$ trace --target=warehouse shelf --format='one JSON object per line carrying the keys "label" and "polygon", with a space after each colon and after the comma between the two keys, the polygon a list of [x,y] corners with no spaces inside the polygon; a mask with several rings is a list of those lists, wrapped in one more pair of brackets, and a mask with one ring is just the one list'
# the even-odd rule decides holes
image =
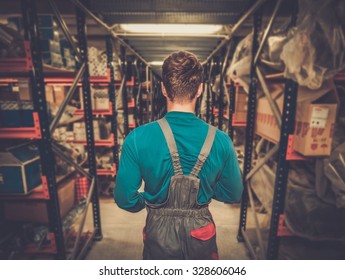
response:
{"label": "warehouse shelf", "polygon": [[235,127],[245,127],[246,125],[246,121],[237,120],[236,117],[236,113],[233,114],[232,126]]}
{"label": "warehouse shelf", "polygon": [[[287,149],[286,156],[286,160],[306,160],[309,158],[300,154],[293,149],[293,135],[290,134],[289,136]],[[278,144],[279,142],[274,139],[269,137],[268,135],[264,135],[257,131],[255,131],[256,134],[261,137],[265,139],[274,144]]]}
{"label": "warehouse shelf", "polygon": [[284,236],[295,236],[291,230],[287,227],[285,222],[285,218],[284,214],[281,214],[279,218],[278,230],[277,235],[281,237]]}
{"label": "warehouse shelf", "polygon": [[286,160],[306,160],[309,158],[304,156],[303,156],[297,152],[293,150],[293,139],[294,135],[289,135],[287,150],[286,156]]}
{"label": "warehouse shelf", "polygon": [[[232,115],[232,126],[235,127],[245,127],[246,125],[246,121],[238,120],[236,119],[237,115],[238,114],[234,113]],[[226,111],[223,115],[223,117],[224,119],[229,120],[229,117]],[[218,109],[216,108],[214,108],[214,116],[217,117],[218,117]]]}
{"label": "warehouse shelf", "polygon": [[[42,176],[42,184],[36,187],[30,192],[26,194],[10,194],[4,193],[0,194],[0,200],[49,200],[50,198],[48,186],[46,176]],[[75,171],[72,171],[64,175],[56,176],[56,183],[58,184],[65,179],[75,173]]]}
{"label": "warehouse shelf", "polygon": [[[95,146],[98,147],[110,147],[114,146],[114,136],[112,133],[108,139],[95,140]],[[87,144],[86,140],[66,140],[67,143],[71,143],[87,145]]]}
{"label": "warehouse shelf", "polygon": [[136,128],[136,124],[134,123],[131,124],[130,123],[128,127],[132,129]]}
{"label": "warehouse shelf", "polygon": [[0,139],[41,139],[41,133],[40,126],[39,117],[37,112],[33,112],[34,127],[27,127],[9,128],[1,127],[0,130]]}
{"label": "warehouse shelf", "polygon": [[128,108],[134,108],[135,106],[135,102],[134,97],[133,99],[132,97],[130,102],[128,102]]}
{"label": "warehouse shelf", "polygon": [[48,235],[48,239],[47,237],[48,244],[43,244],[40,246],[39,246],[35,244],[30,244],[26,245],[23,251],[24,254],[37,254],[35,253],[44,254],[56,254],[57,252],[57,248],[55,238],[55,236],[53,232],[49,232]]}
{"label": "warehouse shelf", "polygon": [[97,175],[102,176],[115,176],[117,172],[116,167],[115,163],[114,165],[113,163],[113,168],[111,169],[97,169]]}
{"label": "warehouse shelf", "polygon": [[[44,68],[44,79],[45,83],[50,84],[65,84],[65,83],[69,84],[73,83],[75,77],[77,73],[76,71],[66,70],[68,69],[62,69],[56,68],[49,66],[46,65]],[[107,71],[107,75],[105,76],[91,76],[90,79],[90,83],[109,83],[110,81],[110,73],[108,69]]]}
{"label": "warehouse shelf", "polygon": [[[92,114],[95,115],[112,115],[112,104],[113,103],[109,102],[109,106],[108,109],[100,110],[102,109],[98,110],[96,109],[92,111]],[[74,115],[84,115],[84,110],[79,109],[75,111]]]}
{"label": "warehouse shelf", "polygon": [[[279,83],[284,83],[286,77],[284,77],[284,73],[280,72],[281,73],[269,74],[265,76],[266,81],[270,82]],[[345,72],[344,70],[342,71],[337,73],[334,77],[334,81],[345,81]]]}
{"label": "warehouse shelf", "polygon": [[25,57],[13,58],[1,58],[0,61],[0,77],[4,77],[7,78],[10,76],[18,76],[14,74],[16,74],[20,73],[23,77],[27,77],[27,73],[33,69],[32,59],[31,57],[30,42],[26,40],[22,43],[24,44]]}

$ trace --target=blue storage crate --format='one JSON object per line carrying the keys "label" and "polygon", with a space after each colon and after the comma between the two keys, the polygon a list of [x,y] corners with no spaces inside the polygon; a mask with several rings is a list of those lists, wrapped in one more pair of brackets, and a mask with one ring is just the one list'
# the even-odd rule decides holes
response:
{"label": "blue storage crate", "polygon": [[21,101],[21,122],[23,127],[32,127],[34,126],[33,111],[34,113],[33,103],[32,101]]}
{"label": "blue storage crate", "polygon": [[20,105],[18,101],[0,101],[0,115],[1,123],[2,127],[21,127],[22,122],[21,121],[21,116]]}
{"label": "blue storage crate", "polygon": [[5,194],[26,194],[30,192],[42,183],[41,178],[41,167],[39,154],[37,146],[32,144],[28,144],[17,147],[9,148],[8,152],[0,153],[0,193]]}

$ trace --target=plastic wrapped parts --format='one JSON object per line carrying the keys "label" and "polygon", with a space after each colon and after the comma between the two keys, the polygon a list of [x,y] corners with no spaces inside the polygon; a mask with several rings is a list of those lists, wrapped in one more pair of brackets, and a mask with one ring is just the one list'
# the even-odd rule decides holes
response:
{"label": "plastic wrapped parts", "polygon": [[344,18],[341,12],[345,11],[345,2],[332,0],[299,0],[300,11],[299,16],[300,20],[295,28],[291,30],[290,34],[288,35],[289,39],[284,46],[280,57],[285,65],[285,76],[294,80],[300,85],[306,86],[311,89],[318,89],[322,85],[324,80],[331,78],[345,67],[345,53]]}
{"label": "plastic wrapped parts", "polygon": [[285,209],[285,221],[290,230],[297,235],[312,240],[325,240],[334,241],[345,240],[345,208],[338,208],[332,199],[325,193],[322,198],[316,187],[318,178],[315,174],[315,171],[313,162],[300,162],[291,164],[288,187],[286,196]]}

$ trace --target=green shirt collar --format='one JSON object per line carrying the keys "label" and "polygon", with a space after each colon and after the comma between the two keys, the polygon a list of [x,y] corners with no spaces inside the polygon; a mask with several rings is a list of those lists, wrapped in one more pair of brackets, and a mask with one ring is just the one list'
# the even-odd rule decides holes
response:
{"label": "green shirt collar", "polygon": [[173,111],[171,111],[166,114],[167,119],[168,118],[180,118],[187,119],[185,118],[192,119],[196,118],[195,113],[189,112]]}

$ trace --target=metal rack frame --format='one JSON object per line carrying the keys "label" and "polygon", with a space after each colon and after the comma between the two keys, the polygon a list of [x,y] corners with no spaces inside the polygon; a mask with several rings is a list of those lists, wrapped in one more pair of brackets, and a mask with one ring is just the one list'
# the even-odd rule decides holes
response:
{"label": "metal rack frame", "polygon": [[109,87],[109,91],[108,91],[111,104],[112,117],[111,120],[111,130],[114,136],[114,143],[113,160],[115,164],[116,169],[118,168],[119,164],[118,144],[117,121],[116,99],[115,92],[115,69],[113,65],[113,47],[112,40],[110,36],[106,36],[106,47],[107,59],[108,67],[110,70],[110,82],[108,86]]}
{"label": "metal rack frame", "polygon": [[[100,210],[98,193],[97,184],[97,174],[95,154],[95,145],[93,123],[93,119],[91,101],[90,80],[90,76],[88,66],[88,53],[86,33],[85,16],[82,10],[77,7],[76,9],[77,27],[77,34],[80,53],[81,59],[85,65],[85,70],[82,79],[82,83],[83,99],[86,136],[87,143],[88,161],[88,166],[90,175],[95,179],[94,183],[95,185],[92,191],[93,219],[94,217],[95,239],[98,240],[102,240],[102,233],[100,215]],[[88,0],[84,0],[84,4],[86,4]]]}
{"label": "metal rack frame", "polygon": [[56,257],[59,259],[64,259],[66,254],[62,226],[62,222],[60,216],[60,209],[57,191],[55,171],[53,167],[55,161],[51,143],[51,137],[50,128],[48,120],[47,106],[45,94],[43,67],[41,56],[40,41],[38,31],[38,22],[36,8],[36,4],[34,0],[21,0],[25,34],[25,39],[29,40],[33,67],[33,70],[29,71],[29,75],[32,82],[34,110],[38,113],[42,138],[38,140],[38,143],[40,152],[42,171],[42,176],[45,176],[49,192],[50,199],[47,202],[47,207],[49,222],[49,228],[54,234],[56,246]]}
{"label": "metal rack frame", "polygon": [[[250,82],[248,101],[248,106],[246,136],[244,166],[243,180],[244,190],[241,206],[240,220],[238,234],[238,240],[245,242],[251,254],[254,259],[277,259],[279,245],[278,228],[281,224],[281,215],[284,210],[284,206],[289,166],[287,156],[289,137],[293,134],[294,128],[295,110],[297,98],[297,83],[291,80],[286,80],[285,87],[285,91],[282,116],[281,116],[276,102],[272,99],[264,78],[258,65],[259,61],[259,57],[273,24],[282,0],[277,0],[276,4],[269,22],[263,34],[260,45],[258,39],[259,29],[261,25],[261,18],[259,14],[254,15],[253,40],[252,52],[253,56],[251,65]],[[274,156],[278,151],[278,164],[276,174],[270,227],[269,230],[268,243],[266,249],[264,244],[261,230],[254,207],[253,193],[248,183],[248,181],[254,173],[258,171],[266,162]],[[259,82],[268,101],[275,118],[277,125],[281,130],[280,141],[268,152],[264,158],[259,161],[252,170],[252,155],[255,119],[256,107],[256,89]],[[247,209],[250,201],[255,223],[255,230],[259,247],[258,254],[254,249],[251,241],[246,232]],[[296,19],[297,9],[294,9],[293,20],[295,24]]]}
{"label": "metal rack frame", "polygon": [[[35,126],[29,130],[1,130],[1,138],[33,138],[38,139],[42,170],[42,191],[30,195],[27,199],[45,199],[47,206],[51,246],[34,252],[40,253],[54,253],[57,259],[66,259],[67,255],[64,240],[64,236],[57,192],[57,183],[54,168],[54,153],[72,166],[80,173],[88,178],[91,183],[86,209],[82,217],[82,223],[79,227],[71,258],[81,258],[92,240],[102,240],[99,201],[97,187],[97,174],[94,148],[96,144],[94,140],[93,127],[93,113],[91,105],[90,86],[90,77],[88,69],[87,43],[85,31],[85,16],[82,10],[77,8],[76,12],[79,49],[76,47],[67,27],[53,0],[48,0],[53,12],[71,47],[74,51],[79,67],[75,78],[71,80],[71,75],[68,71],[67,79],[72,81],[72,85],[65,99],[62,103],[53,121],[49,124],[47,105],[45,94],[45,82],[54,82],[54,74],[49,73],[53,81],[43,78],[46,70],[43,66],[40,45],[40,39],[38,29],[38,20],[35,0],[21,0],[22,14],[24,25],[25,48],[30,62],[30,67],[25,67],[31,80],[34,109],[34,120]],[[60,148],[51,137],[67,105],[71,99],[79,83],[82,78],[83,99],[87,138],[86,142],[88,157],[89,172],[86,171],[60,150]],[[84,246],[80,249],[79,243],[86,217],[88,205],[92,202],[94,230]],[[59,74],[59,82],[66,79],[62,70]],[[23,68],[16,69],[20,77],[24,75]],[[111,80],[109,85],[115,86],[115,81]],[[5,197],[4,199],[16,199],[13,197]],[[26,252],[33,252],[30,248]]]}

